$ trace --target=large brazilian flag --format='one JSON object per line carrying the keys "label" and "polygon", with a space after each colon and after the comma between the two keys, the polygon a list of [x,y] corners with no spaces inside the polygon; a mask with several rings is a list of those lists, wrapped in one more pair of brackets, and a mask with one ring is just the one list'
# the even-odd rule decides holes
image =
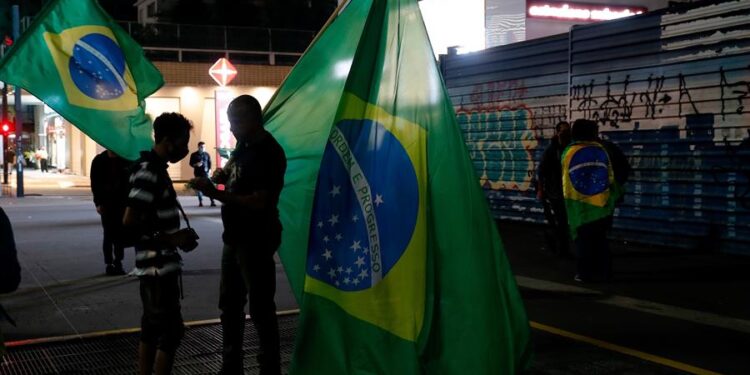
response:
{"label": "large brazilian flag", "polygon": [[513,374],[525,365],[529,351],[529,324],[501,242],[461,136],[432,51],[416,0],[353,0],[340,8],[292,71],[265,110],[266,126],[284,147],[289,160],[280,206],[284,232],[280,253],[301,310],[291,374]]}
{"label": "large brazilian flag", "polygon": [[144,111],[144,99],[163,85],[163,78],[157,69],[146,59],[140,46],[93,0],[53,0],[48,3],[0,64],[0,80],[27,90],[101,145],[128,159],[137,159],[139,151],[149,149],[153,143],[151,135],[151,123]]}
{"label": "large brazilian flag", "polygon": [[608,154],[603,146],[597,142],[574,142],[563,151],[562,158],[562,165],[563,177],[562,183],[570,234],[573,239],[577,238],[578,230],[582,225],[611,216],[614,212],[616,202],[624,191],[615,181],[613,168]]}

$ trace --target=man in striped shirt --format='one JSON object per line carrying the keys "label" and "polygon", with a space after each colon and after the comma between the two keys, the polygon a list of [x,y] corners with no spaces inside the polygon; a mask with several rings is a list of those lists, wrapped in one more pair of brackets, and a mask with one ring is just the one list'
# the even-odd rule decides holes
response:
{"label": "man in striped shirt", "polygon": [[140,293],[143,306],[139,352],[139,369],[141,374],[167,374],[171,372],[174,355],[183,335],[184,328],[181,314],[179,280],[182,263],[177,248],[189,251],[197,246],[197,237],[191,229],[180,229],[180,207],[171,180],[167,172],[168,162],[175,163],[187,156],[191,125],[185,117],[176,113],[164,113],[154,120],[155,145],[152,150],[143,152],[130,179],[130,190],[123,223],[128,234],[136,249],[136,273],[140,279]]}

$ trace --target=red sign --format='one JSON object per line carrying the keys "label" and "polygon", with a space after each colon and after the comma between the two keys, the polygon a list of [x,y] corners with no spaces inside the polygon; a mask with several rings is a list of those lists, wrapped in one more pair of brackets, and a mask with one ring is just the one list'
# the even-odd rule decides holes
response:
{"label": "red sign", "polygon": [[641,7],[634,7],[611,5],[559,2],[529,1],[527,11],[528,17],[539,18],[545,18],[565,20],[584,21],[595,22],[616,19],[641,14],[647,12],[647,8]]}
{"label": "red sign", "polygon": [[234,66],[225,58],[220,58],[209,70],[209,74],[219,85],[223,87],[230,83],[236,76],[238,72]]}

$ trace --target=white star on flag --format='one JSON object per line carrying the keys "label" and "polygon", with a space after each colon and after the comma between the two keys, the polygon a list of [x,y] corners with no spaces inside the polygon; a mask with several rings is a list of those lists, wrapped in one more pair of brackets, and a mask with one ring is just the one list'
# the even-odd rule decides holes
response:
{"label": "white star on flag", "polygon": [[313,269],[316,273],[317,272],[320,270],[320,266],[316,264],[317,265],[314,265]]}
{"label": "white star on flag", "polygon": [[328,221],[332,226],[338,223],[339,219],[338,220],[339,215],[335,215],[335,214],[331,216],[331,217]]}
{"label": "white star on flag", "polygon": [[324,235],[323,241],[327,243],[328,241],[329,243],[330,239],[327,235],[325,237]]}
{"label": "white star on flag", "polygon": [[377,206],[378,206],[384,203],[383,196],[379,194],[376,194],[376,198],[374,202],[376,205]]}
{"label": "white star on flag", "polygon": [[352,221],[354,222],[358,222],[359,218],[356,214],[354,216],[353,214]]}
{"label": "white star on flag", "polygon": [[369,276],[367,270],[365,269],[363,269],[358,276],[359,277],[364,280],[365,278]]}
{"label": "white star on flag", "polygon": [[336,273],[334,269],[332,267],[329,272],[328,271],[328,275],[333,279],[334,278],[336,278]]}
{"label": "white star on flag", "polygon": [[344,284],[349,284],[351,281],[352,280],[348,277],[347,276],[344,280]]}
{"label": "white star on flag", "polygon": [[353,284],[356,285],[358,285],[360,281],[358,280],[360,279],[356,278],[353,280]]}
{"label": "white star on flag", "polygon": [[344,270],[342,266],[340,266],[337,268],[337,272],[339,273],[342,273]]}
{"label": "white star on flag", "polygon": [[362,241],[354,241],[352,246],[349,247],[355,252],[361,248],[360,243]]}
{"label": "white star on flag", "polygon": [[323,223],[322,221],[319,221],[317,225],[319,228],[322,228],[324,224]]}
{"label": "white star on flag", "polygon": [[324,253],[321,255],[327,259],[325,260],[330,260],[332,257],[332,253],[329,249],[325,249]]}
{"label": "white star on flag", "polygon": [[337,241],[341,241],[343,238],[342,234],[341,233],[337,233],[339,234],[336,234],[335,238]]}
{"label": "white star on flag", "polygon": [[337,185],[334,185],[332,189],[329,193],[334,197],[340,194],[340,191],[341,187]]}
{"label": "white star on flag", "polygon": [[357,261],[355,263],[356,265],[361,267],[365,264],[364,257],[358,257]]}
{"label": "white star on flag", "polygon": [[351,274],[353,271],[351,267],[347,267],[345,271],[347,274]]}

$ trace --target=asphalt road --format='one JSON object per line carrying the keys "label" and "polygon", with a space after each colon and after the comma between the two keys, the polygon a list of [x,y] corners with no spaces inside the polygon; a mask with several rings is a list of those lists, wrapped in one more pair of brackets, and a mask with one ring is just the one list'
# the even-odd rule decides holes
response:
{"label": "asphalt road", "polygon": [[[582,284],[573,282],[575,263],[544,252],[538,227],[500,222],[500,230],[534,330],[535,360],[528,372],[536,374],[634,374],[713,373],[750,374],[750,300],[747,295],[750,290],[750,259],[706,252],[687,253],[667,248],[655,249],[615,244],[615,281],[605,284]],[[135,327],[139,325],[140,305],[137,280],[132,277],[106,277],[100,247],[101,225],[89,197],[83,196],[45,196],[20,199],[0,198],[0,204],[12,219],[23,270],[21,288],[14,294],[3,296],[1,302],[16,319],[19,327],[2,326],[7,340],[14,341],[64,335],[77,335]],[[218,208],[198,208],[195,197],[182,197],[181,201],[201,237],[200,247],[185,256],[183,315],[188,322],[217,318],[221,225]],[[280,263],[277,267],[277,304],[280,310],[289,310],[297,307]],[[130,248],[124,263],[132,267],[133,255]]]}

